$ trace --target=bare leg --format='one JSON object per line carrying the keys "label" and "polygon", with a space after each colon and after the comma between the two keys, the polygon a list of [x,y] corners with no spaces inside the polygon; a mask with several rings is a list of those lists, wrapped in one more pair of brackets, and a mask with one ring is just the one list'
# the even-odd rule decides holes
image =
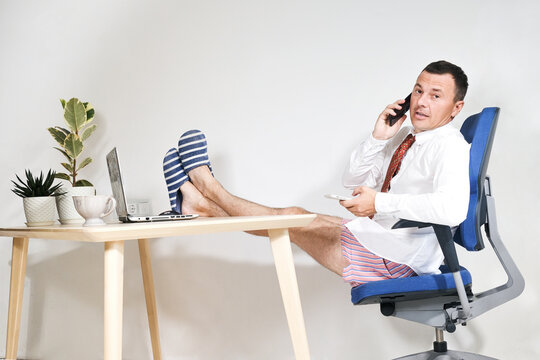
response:
{"label": "bare leg", "polygon": [[[189,175],[193,183],[186,186],[181,187],[185,205],[187,209],[209,216],[254,216],[296,214],[309,214],[311,213],[299,207],[279,208],[267,207],[232,195],[213,177],[206,165],[190,170]],[[317,214],[316,219],[306,227],[290,229],[290,240],[304,250],[323,266],[341,276],[343,269],[350,263],[342,256],[340,235],[342,229],[341,218],[325,215]],[[250,232],[260,236],[268,236],[266,231]]]}

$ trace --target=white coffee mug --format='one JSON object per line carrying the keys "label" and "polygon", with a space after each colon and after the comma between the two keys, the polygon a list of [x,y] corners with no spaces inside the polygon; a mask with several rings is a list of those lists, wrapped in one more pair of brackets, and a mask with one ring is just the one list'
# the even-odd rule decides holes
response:
{"label": "white coffee mug", "polygon": [[116,208],[116,200],[112,196],[98,195],[93,195],[91,196],[73,196],[74,206],[78,213],[86,220],[83,226],[89,226],[106,225],[102,218],[110,214]]}

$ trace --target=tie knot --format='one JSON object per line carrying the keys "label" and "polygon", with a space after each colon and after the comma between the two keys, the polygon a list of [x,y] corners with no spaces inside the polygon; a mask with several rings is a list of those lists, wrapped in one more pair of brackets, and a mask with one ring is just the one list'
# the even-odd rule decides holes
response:
{"label": "tie knot", "polygon": [[408,146],[413,145],[411,144],[415,142],[415,136],[413,134],[409,134],[405,139],[403,142],[403,144],[408,144]]}
{"label": "tie knot", "polygon": [[403,151],[407,151],[415,141],[415,137],[413,134],[409,134],[403,141],[398,148],[398,150]]}

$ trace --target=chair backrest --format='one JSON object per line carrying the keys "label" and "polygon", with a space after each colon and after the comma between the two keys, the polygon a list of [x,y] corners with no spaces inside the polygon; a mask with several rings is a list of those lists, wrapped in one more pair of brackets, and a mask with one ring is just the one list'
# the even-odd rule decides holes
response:
{"label": "chair backrest", "polygon": [[484,108],[482,112],[471,116],[464,122],[461,128],[461,132],[466,140],[471,144],[470,155],[469,173],[470,181],[470,196],[468,212],[466,220],[460,225],[454,236],[454,241],[465,248],[470,251],[477,251],[484,248],[483,239],[481,233],[481,226],[487,222],[486,201],[484,187],[485,178],[500,109],[496,107]]}

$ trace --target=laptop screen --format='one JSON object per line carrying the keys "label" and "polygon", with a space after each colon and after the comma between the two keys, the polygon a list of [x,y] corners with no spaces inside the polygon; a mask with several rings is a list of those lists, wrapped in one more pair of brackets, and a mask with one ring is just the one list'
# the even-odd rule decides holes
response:
{"label": "laptop screen", "polygon": [[116,208],[117,214],[120,219],[128,217],[126,202],[121,177],[118,158],[116,148],[113,148],[106,157],[110,179],[112,191],[117,204]]}

